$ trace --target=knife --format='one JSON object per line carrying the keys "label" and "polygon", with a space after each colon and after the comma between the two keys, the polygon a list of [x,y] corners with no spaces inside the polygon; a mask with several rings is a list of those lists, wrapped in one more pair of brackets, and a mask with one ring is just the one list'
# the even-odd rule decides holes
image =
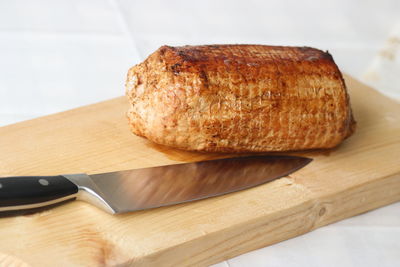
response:
{"label": "knife", "polygon": [[85,174],[72,174],[53,176],[29,176],[0,178],[0,211],[15,211],[39,208],[70,200],[82,200],[94,205],[112,214],[128,212],[187,202],[225,194],[253,187],[290,174],[308,164],[313,159],[293,156],[250,156],[171,165],[113,172],[89,175]]}

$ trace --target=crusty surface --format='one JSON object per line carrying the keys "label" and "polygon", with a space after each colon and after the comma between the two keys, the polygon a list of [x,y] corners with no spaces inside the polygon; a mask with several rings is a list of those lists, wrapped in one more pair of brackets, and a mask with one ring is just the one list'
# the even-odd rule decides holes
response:
{"label": "crusty surface", "polygon": [[127,76],[126,91],[131,105],[127,115],[133,132],[157,143],[188,150],[223,152],[232,152],[253,151],[257,152],[299,150],[335,147],[353,132],[355,126],[344,81],[340,72],[329,53],[306,47],[289,47],[254,45],[210,45],[174,47],[163,46],[153,53],[143,62],[131,68]]}

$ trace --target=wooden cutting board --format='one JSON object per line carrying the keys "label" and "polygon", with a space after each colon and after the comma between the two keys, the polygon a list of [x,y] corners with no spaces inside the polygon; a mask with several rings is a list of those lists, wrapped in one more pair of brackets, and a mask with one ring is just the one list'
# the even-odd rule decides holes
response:
{"label": "wooden cutting board", "polygon": [[[400,105],[347,76],[346,78],[358,127],[356,133],[335,150],[324,152],[293,153],[315,158],[313,162],[301,170],[289,176],[261,186],[243,191],[201,201],[120,215],[109,215],[88,204],[76,201],[48,210],[28,215],[0,218],[0,265],[9,263],[21,266],[25,263],[35,266],[99,266],[120,264],[135,266],[168,266],[207,265],[308,232],[324,225],[392,203],[400,200]],[[155,145],[130,133],[124,114],[127,107],[125,99],[121,97],[104,102],[0,128],[0,176],[15,175],[45,175],[86,172],[90,174],[117,170],[153,166],[231,156],[214,154],[190,153]]]}

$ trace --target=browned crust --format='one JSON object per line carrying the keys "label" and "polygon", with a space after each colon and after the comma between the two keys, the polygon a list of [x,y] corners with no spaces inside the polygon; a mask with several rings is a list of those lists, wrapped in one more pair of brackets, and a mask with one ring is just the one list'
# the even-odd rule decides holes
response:
{"label": "browned crust", "polygon": [[211,45],[205,46],[161,47],[143,62],[129,70],[127,82],[127,95],[132,105],[127,115],[133,132],[157,143],[189,150],[229,152],[255,151],[259,152],[296,150],[334,147],[353,133],[355,125],[344,80],[330,53],[313,48],[252,45]]}

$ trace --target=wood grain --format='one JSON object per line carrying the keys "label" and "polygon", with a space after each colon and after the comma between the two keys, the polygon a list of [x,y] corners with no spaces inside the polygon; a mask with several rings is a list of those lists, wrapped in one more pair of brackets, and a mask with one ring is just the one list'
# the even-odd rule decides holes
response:
{"label": "wood grain", "polygon": [[[317,151],[292,153],[313,157],[314,161],[306,167],[292,175],[258,187],[223,196],[185,204],[113,216],[82,202],[73,202],[34,214],[0,218],[0,263],[40,266],[108,266],[120,264],[130,266],[172,266],[207,265],[308,232],[324,225],[400,200],[400,105],[347,76],[346,78],[358,127],[356,133],[339,147],[329,153],[321,153]],[[130,133],[124,113],[127,109],[125,99],[121,97],[112,100],[28,121],[0,128],[0,176],[15,175],[46,175],[83,172],[93,173],[231,156],[227,154],[209,154],[186,152],[155,145]]]}

